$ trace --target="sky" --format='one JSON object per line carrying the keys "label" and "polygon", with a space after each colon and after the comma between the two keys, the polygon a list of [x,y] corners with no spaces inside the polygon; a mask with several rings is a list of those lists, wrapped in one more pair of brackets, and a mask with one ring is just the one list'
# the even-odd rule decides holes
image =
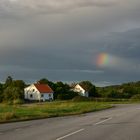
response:
{"label": "sky", "polygon": [[0,0],[0,81],[4,81],[9,75],[16,79],[21,79],[29,83],[34,82],[42,78],[47,78],[52,81],[75,82],[86,80],[93,82],[96,86],[102,86],[118,84],[126,82],[139,81],[140,79],[140,62],[139,64],[140,56],[140,0]]}

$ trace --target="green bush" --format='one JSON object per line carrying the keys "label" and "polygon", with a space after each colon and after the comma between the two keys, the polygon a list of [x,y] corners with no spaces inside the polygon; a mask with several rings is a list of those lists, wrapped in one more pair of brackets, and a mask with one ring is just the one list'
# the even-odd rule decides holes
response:
{"label": "green bush", "polygon": [[77,93],[70,91],[72,92],[69,92],[65,94],[63,93],[62,95],[62,93],[57,95],[57,99],[60,100],[70,100],[77,96]]}
{"label": "green bush", "polygon": [[16,117],[15,113],[11,112],[8,112],[1,114],[1,118],[0,116],[1,120],[2,120],[7,121],[5,120],[10,120],[16,118]]}
{"label": "green bush", "polygon": [[19,99],[23,99],[24,92],[23,94],[23,92],[20,88],[16,87],[8,87],[4,90],[3,95],[3,101],[13,101]]}
{"label": "green bush", "polygon": [[11,100],[7,101],[3,101],[4,104],[9,105],[13,105],[13,101]]}
{"label": "green bush", "polygon": [[13,104],[23,104],[25,102],[21,99],[15,99],[14,101],[13,99]]}
{"label": "green bush", "polygon": [[73,98],[72,101],[77,102],[89,101],[91,100],[87,97],[81,96],[77,96]]}

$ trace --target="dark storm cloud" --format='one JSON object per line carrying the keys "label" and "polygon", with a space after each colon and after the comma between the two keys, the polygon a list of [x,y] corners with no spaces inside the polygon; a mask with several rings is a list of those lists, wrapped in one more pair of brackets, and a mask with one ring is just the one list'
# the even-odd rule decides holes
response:
{"label": "dark storm cloud", "polygon": [[[71,81],[90,80],[100,85],[114,84],[128,81],[139,80],[139,76],[140,66],[139,62],[140,58],[139,54],[140,52],[140,10],[140,2],[137,0],[132,1],[130,0],[102,0],[100,1],[94,0],[27,0],[1,0],[0,5],[0,78],[3,79],[8,75],[12,75],[16,78],[25,80],[29,82],[33,82],[43,77],[47,77],[51,80],[58,81],[60,80],[69,82]],[[101,53],[107,53],[112,59],[116,59],[117,63],[101,67],[97,66],[97,56]]]}
{"label": "dark storm cloud", "polygon": [[[1,65],[10,65],[13,69],[13,75],[19,75],[27,79],[30,77],[35,80],[39,77],[45,76],[55,80],[73,81],[84,80],[89,80],[99,82],[99,81],[108,82],[115,80],[117,82],[133,80],[138,79],[139,72],[140,68],[139,61],[140,58],[138,54],[140,53],[139,46],[133,44],[140,44],[138,37],[139,37],[140,33],[140,29],[136,29],[125,32],[119,33],[111,33],[111,36],[102,37],[102,40],[96,40],[88,44],[84,44],[81,40],[81,43],[76,43],[76,48],[70,47],[72,43],[68,42],[64,44],[68,47],[61,46],[57,47],[58,46],[48,47],[31,47],[26,50],[21,47],[21,49],[13,50],[6,54],[7,58],[5,58],[5,61],[2,60],[3,56],[0,59]],[[96,55],[102,52],[105,52],[122,58],[116,68],[112,70],[112,68],[98,68],[95,63]]]}
{"label": "dark storm cloud", "polygon": [[[96,51],[97,52],[105,52],[109,53],[114,54],[120,57],[124,57],[134,59],[140,58],[140,54],[139,56],[140,50],[140,38],[139,40],[140,36],[140,28],[135,28],[137,29],[133,29],[126,31],[122,32],[118,32],[110,33],[110,35],[106,36],[103,37],[98,40],[96,40],[90,43],[92,43],[99,47],[98,48]],[[91,46],[91,50],[93,49]]]}

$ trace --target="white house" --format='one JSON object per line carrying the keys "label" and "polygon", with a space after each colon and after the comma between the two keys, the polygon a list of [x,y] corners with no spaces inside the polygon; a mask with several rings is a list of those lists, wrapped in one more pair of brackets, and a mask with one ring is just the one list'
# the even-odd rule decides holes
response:
{"label": "white house", "polygon": [[37,101],[42,101],[53,100],[54,98],[53,93],[54,93],[52,89],[46,84],[42,84],[36,83],[38,84],[33,84],[29,86],[24,89],[24,97],[26,100]]}
{"label": "white house", "polygon": [[89,97],[89,94],[87,90],[79,84],[78,84],[74,87],[73,91],[74,89],[74,91],[79,93],[79,95],[87,97]]}

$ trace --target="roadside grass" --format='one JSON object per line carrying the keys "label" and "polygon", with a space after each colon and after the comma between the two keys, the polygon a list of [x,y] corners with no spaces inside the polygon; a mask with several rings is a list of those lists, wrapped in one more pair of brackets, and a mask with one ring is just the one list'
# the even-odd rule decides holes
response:
{"label": "roadside grass", "polygon": [[94,101],[88,102],[81,102],[63,101],[56,101],[54,102],[50,102],[38,104],[32,104],[26,105],[28,104],[22,105],[12,105],[0,104],[0,123],[7,122],[17,121],[24,120],[28,120],[45,118],[63,116],[80,114],[84,113],[97,111],[109,108],[113,107],[112,106],[110,103],[102,102],[92,102]]}

